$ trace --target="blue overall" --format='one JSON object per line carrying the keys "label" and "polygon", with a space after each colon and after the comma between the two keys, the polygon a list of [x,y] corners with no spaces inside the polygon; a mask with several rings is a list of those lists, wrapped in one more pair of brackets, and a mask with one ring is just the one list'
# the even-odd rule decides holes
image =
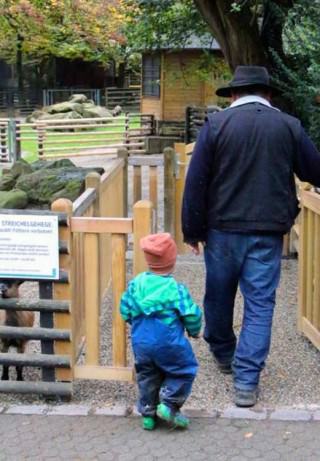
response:
{"label": "blue overall", "polygon": [[135,359],[135,364],[139,394],[138,411],[145,416],[155,416],[156,408],[160,401],[164,403],[175,411],[181,407],[191,392],[192,385],[198,368],[198,364],[189,341],[184,335],[184,325],[178,320],[169,326],[155,316],[141,316],[134,319],[132,323],[132,343]]}

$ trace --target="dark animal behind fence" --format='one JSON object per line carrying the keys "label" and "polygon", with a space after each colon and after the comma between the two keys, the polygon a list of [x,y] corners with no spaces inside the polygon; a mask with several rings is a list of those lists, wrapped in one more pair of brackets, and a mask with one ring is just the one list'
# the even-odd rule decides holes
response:
{"label": "dark animal behind fence", "polygon": [[[26,311],[4,310],[0,310],[0,325],[15,327],[32,327],[34,324],[34,313]],[[19,280],[0,280],[0,298],[19,298],[19,287],[23,281]],[[5,339],[0,339],[0,352],[8,352],[10,347],[15,347],[18,353],[24,353],[26,348],[27,340],[11,338],[9,339],[3,338]],[[9,366],[4,364],[2,372],[1,380],[9,380]],[[16,366],[17,378],[18,381],[23,381],[23,366]]]}

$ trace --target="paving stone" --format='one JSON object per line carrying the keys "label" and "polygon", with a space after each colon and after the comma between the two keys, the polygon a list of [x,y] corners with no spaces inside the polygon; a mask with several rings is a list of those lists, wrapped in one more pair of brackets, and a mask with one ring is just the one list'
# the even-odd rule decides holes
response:
{"label": "paving stone", "polygon": [[100,415],[91,415],[84,417],[66,415],[62,416],[3,414],[0,417],[0,428],[1,440],[0,461],[34,460],[75,461],[151,461],[183,459],[205,461],[257,460],[265,461],[288,460],[293,461],[318,460],[320,451],[320,421],[298,421],[225,419],[221,418],[195,418],[187,431],[172,430],[162,424],[153,432],[143,431],[140,427],[140,421],[136,418],[111,417]]}
{"label": "paving stone", "polygon": [[279,409],[272,412],[271,411],[270,418],[271,420],[292,421],[307,421],[311,420],[312,414],[311,412],[305,410],[293,409]]}
{"label": "paving stone", "polygon": [[320,421],[320,409],[319,411],[315,411],[313,414],[313,419],[316,421]]}
{"label": "paving stone", "polygon": [[8,407],[7,408],[5,412],[6,414],[29,415],[41,415],[45,414],[47,410],[47,406],[45,405],[12,405]]}
{"label": "paving stone", "polygon": [[73,416],[86,416],[88,415],[90,410],[90,406],[82,405],[56,405],[58,406],[53,406],[48,408],[47,415]]}
{"label": "paving stone", "polygon": [[182,409],[183,413],[190,418],[214,418],[218,416],[218,412],[216,411],[209,412],[209,411],[202,409],[200,409],[188,408],[187,407]]}
{"label": "paving stone", "polygon": [[220,416],[223,418],[245,419],[262,420],[266,419],[267,417],[267,411],[265,410],[257,411],[244,408],[233,407],[229,407],[222,412]]}
{"label": "paving stone", "polygon": [[126,406],[124,405],[115,405],[113,406],[99,407],[93,410],[93,414],[95,415],[112,416],[126,416],[133,411]]}

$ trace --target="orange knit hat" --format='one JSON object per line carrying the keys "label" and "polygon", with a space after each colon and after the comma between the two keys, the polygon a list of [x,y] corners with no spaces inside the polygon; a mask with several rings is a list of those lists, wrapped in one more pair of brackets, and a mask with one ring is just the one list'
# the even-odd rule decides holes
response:
{"label": "orange knit hat", "polygon": [[177,248],[175,242],[169,233],[160,233],[156,234],[152,234],[148,235],[140,240],[140,246],[144,253],[146,261],[150,269],[154,272],[158,274],[166,274],[171,273],[173,269],[176,261],[177,253]]}

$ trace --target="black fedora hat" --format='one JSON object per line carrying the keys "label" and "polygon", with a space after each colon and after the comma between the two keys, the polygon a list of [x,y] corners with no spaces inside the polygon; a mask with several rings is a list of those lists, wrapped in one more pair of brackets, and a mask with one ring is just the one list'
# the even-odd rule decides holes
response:
{"label": "black fedora hat", "polygon": [[244,88],[249,87],[256,86],[268,89],[274,93],[278,93],[278,90],[270,84],[270,77],[268,72],[266,68],[261,66],[237,66],[234,75],[233,79],[229,82],[228,86],[219,88],[216,91],[216,95],[222,97],[231,97],[232,89],[237,88]]}

